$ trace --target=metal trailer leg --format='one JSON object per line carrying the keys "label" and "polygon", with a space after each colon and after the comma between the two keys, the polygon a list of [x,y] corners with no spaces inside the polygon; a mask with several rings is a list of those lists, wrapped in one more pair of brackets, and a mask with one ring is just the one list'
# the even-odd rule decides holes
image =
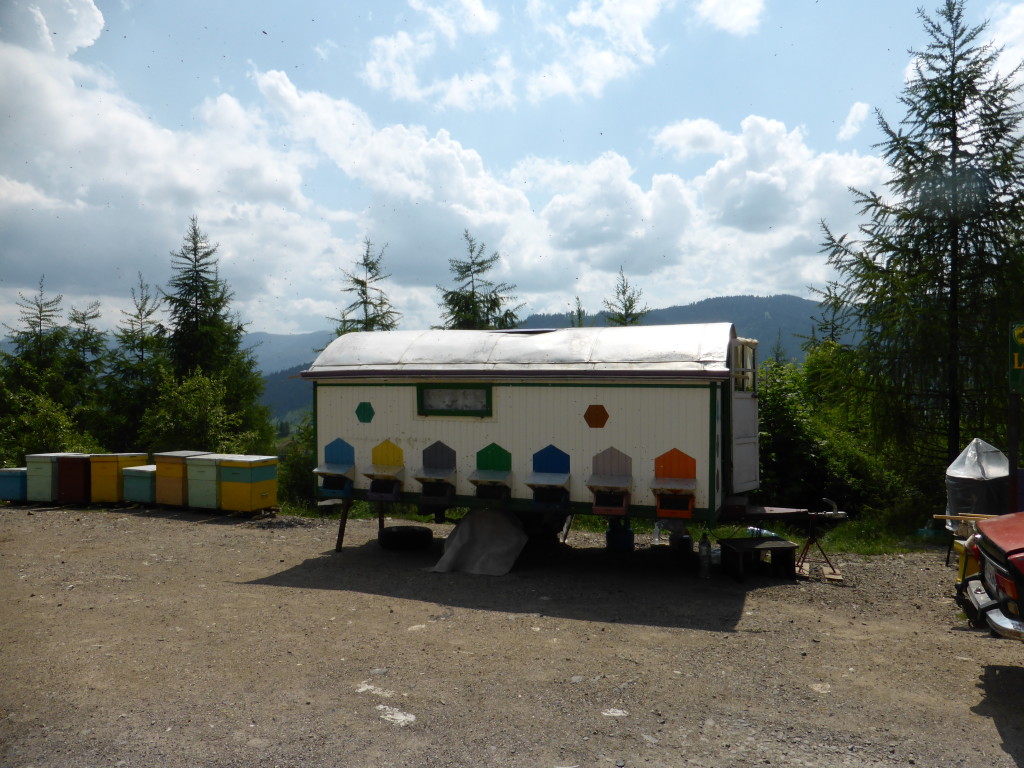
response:
{"label": "metal trailer leg", "polygon": [[352,504],[352,498],[347,498],[342,501],[342,507],[338,533],[335,550],[339,552],[342,550],[343,542],[349,514]]}

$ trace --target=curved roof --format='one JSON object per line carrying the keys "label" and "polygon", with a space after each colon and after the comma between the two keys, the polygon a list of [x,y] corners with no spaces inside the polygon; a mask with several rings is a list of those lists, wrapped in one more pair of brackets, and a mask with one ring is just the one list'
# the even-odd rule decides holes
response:
{"label": "curved roof", "polygon": [[336,338],[301,376],[308,379],[393,375],[404,376],[530,375],[619,374],[641,373],[722,378],[728,375],[728,352],[736,331],[730,323],[575,328],[541,331],[431,330],[350,333]]}

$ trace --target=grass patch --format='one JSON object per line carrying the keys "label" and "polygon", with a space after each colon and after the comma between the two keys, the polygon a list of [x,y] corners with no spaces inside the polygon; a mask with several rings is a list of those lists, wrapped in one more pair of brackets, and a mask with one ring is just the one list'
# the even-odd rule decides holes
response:
{"label": "grass patch", "polygon": [[[918,551],[944,546],[918,539],[913,532],[895,531],[872,516],[828,525],[818,534],[821,545],[826,552],[855,554],[869,556]],[[735,538],[752,535],[748,529],[756,526],[748,523],[721,525],[708,528],[701,522],[690,525],[690,532],[695,543],[706,530],[713,541],[724,538]],[[282,515],[335,520],[340,519],[340,506],[320,508],[314,504],[282,502],[279,509]],[[771,533],[803,546],[807,540],[807,529],[805,525],[777,522],[763,525]],[[433,523],[433,514],[421,514],[414,504],[392,504],[387,512],[387,517],[419,523]],[[572,523],[572,530],[600,533],[607,531],[609,518],[597,515],[576,515]],[[355,501],[350,511],[349,519],[376,519],[377,515],[375,505],[364,501]],[[632,518],[629,523],[636,535],[652,535],[654,528],[654,520],[647,518]],[[469,508],[451,508],[446,511],[446,521],[454,523],[469,513]]]}

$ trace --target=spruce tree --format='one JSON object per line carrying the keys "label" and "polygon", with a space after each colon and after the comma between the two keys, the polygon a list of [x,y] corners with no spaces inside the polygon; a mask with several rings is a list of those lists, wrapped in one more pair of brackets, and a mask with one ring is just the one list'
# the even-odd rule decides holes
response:
{"label": "spruce tree", "polygon": [[[231,309],[233,294],[226,282],[220,278],[216,253],[219,246],[211,243],[199,227],[197,217],[192,216],[180,250],[171,254],[173,275],[162,295],[169,312],[168,352],[171,368],[184,392],[214,392],[230,418],[217,424],[226,425],[246,436],[242,441],[248,451],[267,451],[272,447],[273,432],[268,409],[258,403],[264,386],[252,352],[242,347],[246,327]],[[189,379],[194,379],[195,386],[190,388]],[[151,424],[150,434],[158,434]]]}
{"label": "spruce tree", "polygon": [[244,334],[244,326],[230,310],[233,295],[226,282],[220,278],[216,254],[219,246],[211,243],[199,227],[197,217],[192,216],[180,250],[170,254],[173,274],[163,295],[168,308],[170,321],[169,352],[174,372],[181,377],[201,368],[208,373],[219,373],[230,365],[232,358],[238,354]]}
{"label": "spruce tree", "polygon": [[348,306],[341,310],[341,316],[328,318],[337,323],[336,332],[338,336],[353,331],[386,331],[396,329],[401,315],[393,307],[384,291],[378,284],[390,277],[383,269],[383,258],[386,245],[374,254],[372,241],[366,236],[363,251],[354,271],[344,271],[345,285],[342,292],[355,294],[355,298]]}
{"label": "spruce tree", "polygon": [[632,287],[621,266],[613,298],[604,300],[605,313],[608,324],[612,326],[625,326],[640,325],[650,310],[647,306],[641,306],[642,290]]}
{"label": "spruce tree", "polygon": [[986,24],[970,27],[964,21],[964,0],[945,0],[934,18],[919,10],[929,44],[911,52],[916,65],[900,99],[907,112],[897,126],[877,115],[884,139],[878,146],[891,171],[886,192],[852,190],[865,221],[856,237],[837,236],[824,224],[824,248],[840,279],[829,289],[828,309],[861,334],[855,357],[866,385],[858,394],[868,402],[877,438],[904,462],[918,465],[926,477],[941,471],[959,452],[968,437],[1005,435],[1007,333],[1011,319],[1020,312],[1013,291],[1024,279],[1024,173],[1019,68],[1005,75],[996,70],[1000,51],[984,40]]}
{"label": "spruce tree", "polygon": [[112,353],[104,394],[107,405],[105,441],[114,451],[127,451],[136,449],[142,444],[137,433],[142,417],[148,407],[156,400],[164,371],[168,365],[165,330],[159,321],[160,301],[139,272],[138,283],[130,291],[132,306],[131,310],[121,310],[121,320],[114,334],[118,344]]}
{"label": "spruce tree", "polygon": [[463,234],[467,249],[466,259],[449,258],[449,266],[455,281],[455,287],[448,289],[436,286],[441,293],[440,307],[444,329],[514,329],[518,323],[518,312],[522,304],[515,305],[515,286],[504,282],[497,284],[485,277],[500,259],[500,254],[496,251],[485,257],[485,244],[477,242],[466,229]]}

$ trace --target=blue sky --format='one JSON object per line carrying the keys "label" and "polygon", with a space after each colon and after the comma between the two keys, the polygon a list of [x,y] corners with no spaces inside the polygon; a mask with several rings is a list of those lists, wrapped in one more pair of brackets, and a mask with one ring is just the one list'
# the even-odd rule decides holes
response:
{"label": "blue sky", "polygon": [[[47,295],[63,294],[65,310],[99,300],[106,329],[117,324],[140,272],[150,286],[163,286],[191,215],[219,247],[221,274],[235,292],[235,308],[253,331],[288,333],[329,328],[343,303],[342,270],[352,268],[366,236],[385,249],[386,289],[407,330],[438,323],[436,284],[449,284],[448,259],[464,257],[463,230],[503,256],[492,277],[515,284],[525,313],[566,311],[577,295],[592,312],[611,296],[620,266],[651,308],[725,295],[809,294],[831,277],[818,245],[822,219],[838,232],[854,231],[858,220],[847,188],[882,189],[887,172],[872,146],[879,140],[874,109],[896,123],[902,115],[898,99],[913,48],[926,44],[916,3],[890,0],[525,0],[385,0],[381,2],[154,2],[150,0],[5,0],[0,12],[0,322],[16,325],[18,295],[33,295],[43,277]],[[989,34],[1013,62],[1024,56],[1024,4],[969,2],[969,22],[990,21]]]}

